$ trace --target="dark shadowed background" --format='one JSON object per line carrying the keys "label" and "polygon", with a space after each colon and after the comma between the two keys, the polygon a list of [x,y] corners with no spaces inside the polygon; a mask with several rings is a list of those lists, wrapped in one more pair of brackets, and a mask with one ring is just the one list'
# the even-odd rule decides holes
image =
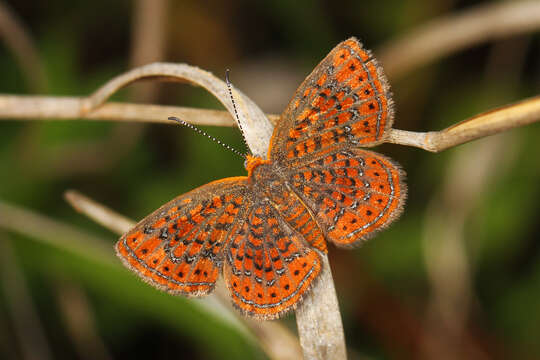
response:
{"label": "dark shadowed background", "polygon": [[[101,261],[87,242],[105,243],[112,253],[117,236],[74,211],[62,198],[65,191],[73,188],[137,221],[170,199],[214,179],[245,174],[242,159],[188,129],[166,125],[67,120],[63,121],[0,119],[0,206],[21,221],[18,230],[0,228],[0,359],[95,359],[266,358],[258,343],[225,320],[184,299],[159,293],[122,267],[116,257]],[[376,149],[398,161],[408,173],[409,197],[401,220],[359,249],[329,251],[343,319],[349,355],[351,359],[518,359],[540,358],[540,126],[535,124],[435,154],[405,146],[383,145]],[[118,1],[0,1],[0,13],[10,12],[29,34],[33,48],[26,48],[9,27],[4,14],[0,18],[4,40],[0,45],[0,92],[6,94],[85,96],[112,77],[136,66],[156,61],[185,62],[210,71],[222,78],[229,67],[233,83],[268,113],[281,113],[304,77],[339,42],[354,35],[378,55],[398,37],[438,18],[501,2],[441,0],[385,1]],[[414,131],[439,130],[481,112],[540,93],[540,38],[536,29],[460,48],[408,72],[388,74],[396,104],[395,128]],[[222,109],[217,101],[203,90],[185,85],[148,82],[128,87],[115,96],[113,100]],[[207,132],[238,149],[246,149],[237,128],[203,127]],[[41,224],[25,213],[15,213],[12,205],[51,220]],[[380,61],[399,65],[399,54]],[[295,331],[293,316],[280,321]]]}

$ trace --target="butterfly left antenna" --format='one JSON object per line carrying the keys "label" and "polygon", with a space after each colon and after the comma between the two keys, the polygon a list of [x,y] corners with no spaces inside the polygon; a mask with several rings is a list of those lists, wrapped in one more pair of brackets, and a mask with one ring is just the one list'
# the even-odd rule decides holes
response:
{"label": "butterfly left antenna", "polygon": [[187,127],[196,132],[208,138],[222,146],[232,152],[246,159],[246,155],[233,148],[227,144],[224,143],[200,129],[195,126],[180,119],[176,117],[168,117],[168,120],[175,121],[182,125]]}

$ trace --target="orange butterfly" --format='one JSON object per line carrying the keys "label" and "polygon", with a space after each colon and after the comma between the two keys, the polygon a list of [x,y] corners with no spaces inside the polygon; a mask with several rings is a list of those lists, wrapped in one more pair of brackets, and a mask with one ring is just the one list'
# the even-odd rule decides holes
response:
{"label": "orange butterfly", "polygon": [[296,307],[321,272],[320,252],[326,252],[326,240],[340,247],[350,247],[361,243],[395,220],[402,211],[406,195],[405,174],[395,162],[380,154],[359,148],[380,144],[393,121],[393,105],[387,80],[372,54],[352,37],[336,46],[303,82],[274,129],[267,160],[249,155],[246,162],[247,176],[227,178],[209,183],[174,199],[154,212],[121,237],[116,246],[117,253],[125,265],[151,284],[170,293],[197,297],[213,291],[218,275],[222,271],[235,306],[246,315],[259,319],[275,319]]}

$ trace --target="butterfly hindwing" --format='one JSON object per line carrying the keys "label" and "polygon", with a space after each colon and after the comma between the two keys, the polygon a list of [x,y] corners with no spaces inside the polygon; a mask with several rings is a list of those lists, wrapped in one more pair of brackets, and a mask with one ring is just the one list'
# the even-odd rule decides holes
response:
{"label": "butterfly hindwing", "polygon": [[232,296],[233,302],[243,313],[259,319],[274,319],[295,308],[321,270],[321,260],[316,251],[309,248],[302,238],[286,223],[279,213],[268,201],[260,200],[249,209],[245,222],[233,235],[226,256],[224,271],[225,280]]}
{"label": "butterfly hindwing", "polygon": [[366,150],[354,149],[339,150],[320,157],[301,167],[289,170],[287,174],[294,190],[314,215],[319,225],[323,230],[328,240],[339,246],[349,246],[357,244],[384,228],[397,218],[402,212],[407,190],[404,180],[405,174],[395,162],[380,154]]}
{"label": "butterfly hindwing", "polygon": [[169,292],[195,296],[204,295],[213,290],[223,262],[223,253],[233,228],[242,219],[244,206],[247,200],[245,196],[247,185],[246,177],[237,177],[224,179],[207,184],[176,198],[160,208],[137,224],[134,228],[122,236],[116,245],[117,253],[127,267],[133,270],[143,279],[158,288]]}
{"label": "butterfly hindwing", "polygon": [[313,71],[300,86],[292,100],[282,115],[273,134],[269,158],[285,164],[299,164],[307,162],[312,158],[338,148],[345,148],[361,146],[371,146],[381,143],[386,130],[391,127],[393,119],[393,105],[388,83],[380,67],[369,50],[364,49],[358,40],[351,38],[337,45],[329,54]]}

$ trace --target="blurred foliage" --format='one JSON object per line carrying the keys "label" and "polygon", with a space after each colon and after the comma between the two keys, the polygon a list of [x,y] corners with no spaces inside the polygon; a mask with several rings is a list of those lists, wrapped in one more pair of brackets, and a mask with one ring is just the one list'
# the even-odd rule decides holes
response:
{"label": "blurred foliage", "polygon": [[[100,237],[112,247],[117,237],[75,212],[62,198],[65,189],[76,189],[134,219],[139,219],[175,196],[215,179],[244,174],[243,160],[185,128],[146,124],[140,133],[129,131],[129,123],[119,134],[115,123],[79,121],[0,121],[0,200],[27,208]],[[373,50],[400,33],[440,15],[467,8],[471,1],[308,1],[186,1],[170,2],[165,23],[166,47],[163,61],[186,62],[212,71],[220,76],[231,67],[233,80],[248,95],[264,92],[266,84],[242,79],[243,67],[256,66],[259,73],[275,71],[265,59],[304,77],[334,45],[350,36],[357,36]],[[98,332],[112,358],[264,358],[263,351],[236,329],[184,299],[165,295],[142,283],[115,259],[113,263],[101,261],[91,254],[69,252],[28,237],[0,232],[0,241],[10,241],[14,248],[14,266],[20,267],[54,358],[67,359],[80,357],[57,298],[65,282],[77,286],[87,297]],[[505,134],[501,158],[474,204],[462,232],[471,273],[472,303],[463,334],[489,358],[540,358],[540,221],[540,162],[540,128],[537,124]],[[408,175],[409,201],[400,221],[358,250],[329,250],[342,310],[347,342],[353,357],[408,359],[422,357],[426,320],[432,292],[422,242],[429,203],[441,192],[452,161],[460,151],[474,151],[475,142],[437,155],[390,144],[378,149],[401,163]],[[540,87],[540,42],[537,34],[476,46],[424,67],[392,85],[397,107],[396,128],[417,131],[438,130],[487,109],[538,94]],[[31,34],[44,64],[48,86],[44,94],[73,96],[89,94],[106,80],[129,69],[134,3],[129,1],[16,1],[7,1]],[[184,85],[168,85],[158,88],[158,103],[220,109],[216,101],[202,91]],[[0,358],[22,358],[6,287],[0,289]],[[29,94],[27,83],[12,53],[0,46],[0,93]],[[139,136],[106,166],[78,163],[76,170],[66,158],[90,158],[94,148],[124,142],[123,136]],[[206,127],[207,132],[238,149],[245,147],[237,129]],[[283,80],[280,103],[287,103],[296,85]],[[130,91],[123,91],[115,99],[129,101]],[[279,113],[283,109],[262,107],[267,112]],[[512,45],[516,40],[524,43],[520,49]],[[510,61],[498,62],[499,54]],[[462,173],[464,181],[472,174]]]}

